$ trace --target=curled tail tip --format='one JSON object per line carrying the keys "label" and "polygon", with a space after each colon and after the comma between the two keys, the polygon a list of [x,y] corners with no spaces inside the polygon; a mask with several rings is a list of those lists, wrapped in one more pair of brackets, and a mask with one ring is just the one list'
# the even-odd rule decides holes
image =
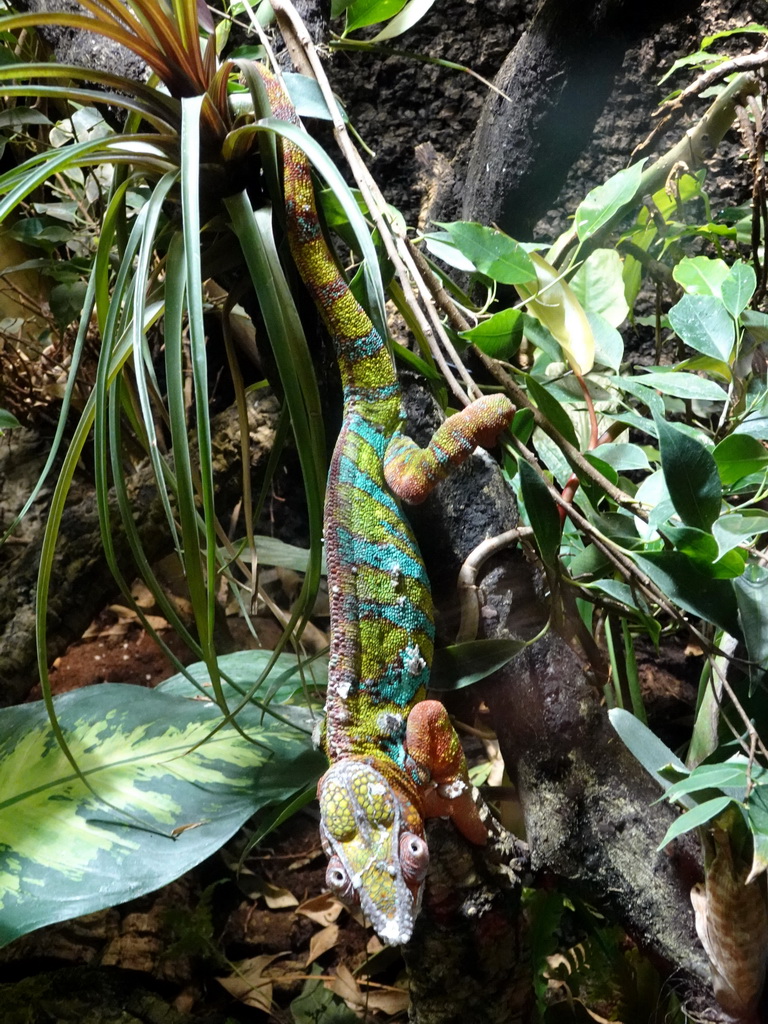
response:
{"label": "curled tail tip", "polygon": [[495,444],[499,436],[510,424],[516,412],[516,408],[507,396],[502,394],[492,394],[480,398],[470,407],[476,415],[479,428],[476,436],[478,444],[484,447],[490,447]]}

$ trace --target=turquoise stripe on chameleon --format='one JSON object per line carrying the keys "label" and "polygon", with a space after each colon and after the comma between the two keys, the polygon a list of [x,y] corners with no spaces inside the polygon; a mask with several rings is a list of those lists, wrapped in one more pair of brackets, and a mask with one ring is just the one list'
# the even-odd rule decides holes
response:
{"label": "turquoise stripe on chameleon", "polygon": [[430,619],[421,609],[406,598],[402,605],[384,604],[376,602],[358,601],[358,618],[366,618],[383,619],[397,626],[406,626],[411,631],[416,631],[424,634],[431,639],[434,635],[434,627]]}
{"label": "turquoise stripe on chameleon", "polygon": [[[422,687],[428,682],[429,671],[427,667],[417,676],[413,676],[403,668],[388,664],[376,686],[376,693],[381,695],[382,699],[399,708],[405,708],[411,702]],[[405,652],[401,650],[400,654],[402,659]]]}
{"label": "turquoise stripe on chameleon", "polygon": [[387,572],[393,572],[396,566],[402,574],[418,580],[427,580],[423,565],[395,544],[382,540],[371,540],[345,529],[338,529],[336,537],[341,558],[351,566],[358,569],[365,566]]}

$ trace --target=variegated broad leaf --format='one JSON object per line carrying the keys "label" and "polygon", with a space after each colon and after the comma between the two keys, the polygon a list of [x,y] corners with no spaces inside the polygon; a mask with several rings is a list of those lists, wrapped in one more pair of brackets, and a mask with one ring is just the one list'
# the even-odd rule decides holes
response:
{"label": "variegated broad leaf", "polygon": [[[85,914],[149,892],[171,881],[218,849],[253,813],[271,803],[280,802],[315,783],[324,766],[324,758],[310,746],[310,713],[279,703],[299,686],[295,658],[281,655],[269,679],[280,678],[268,712],[250,703],[237,717],[241,732],[230,722],[209,737],[222,712],[207,696],[205,666],[192,668],[200,689],[180,675],[155,691],[125,684],[104,684],[85,688],[55,699],[59,722],[83,778],[79,777],[57,743],[42,702],[0,710],[0,945],[45,924]],[[246,652],[220,659],[221,670],[246,692],[264,665],[265,652]],[[232,685],[224,684],[231,708],[243,698]]]}

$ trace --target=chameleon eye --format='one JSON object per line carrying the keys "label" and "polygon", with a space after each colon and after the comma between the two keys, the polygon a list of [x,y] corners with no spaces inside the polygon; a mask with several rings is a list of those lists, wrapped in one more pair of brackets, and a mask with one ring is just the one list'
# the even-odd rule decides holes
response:
{"label": "chameleon eye", "polygon": [[358,897],[351,880],[342,862],[338,856],[332,856],[329,862],[326,873],[326,884],[333,894],[346,903],[354,903],[358,901]]}
{"label": "chameleon eye", "polygon": [[401,865],[406,882],[412,884],[421,883],[426,876],[429,864],[429,854],[427,845],[424,839],[413,833],[405,833],[401,836],[399,847]]}

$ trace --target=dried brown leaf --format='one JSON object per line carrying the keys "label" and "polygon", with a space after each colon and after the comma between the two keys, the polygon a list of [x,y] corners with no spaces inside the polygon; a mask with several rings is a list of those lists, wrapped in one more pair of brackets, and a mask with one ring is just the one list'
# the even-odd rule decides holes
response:
{"label": "dried brown leaf", "polygon": [[392,989],[388,991],[369,992],[367,996],[367,1005],[368,1009],[381,1011],[391,1016],[396,1014],[405,1012],[408,1008],[410,1001],[409,995],[406,991],[397,989]]}
{"label": "dried brown leaf", "polygon": [[320,931],[314,934],[310,941],[309,953],[306,962],[307,967],[324,953],[333,948],[338,940],[340,930],[338,924],[329,924]]}
{"label": "dried brown leaf", "polygon": [[314,922],[324,927],[336,921],[341,913],[346,908],[334,897],[327,893],[325,893],[305,901],[297,908],[296,913],[307,917]]}
{"label": "dried brown leaf", "polygon": [[272,980],[264,976],[264,972],[280,955],[263,955],[245,960],[236,965],[236,972],[228,977],[220,977],[216,979],[232,996],[247,1005],[269,1013],[271,1007],[273,986]]}
{"label": "dried brown leaf", "polygon": [[336,975],[328,987],[337,995],[353,1007],[364,1007],[366,995],[360,988],[351,971],[343,964],[339,964],[336,969]]}
{"label": "dried brown leaf", "polygon": [[284,909],[298,906],[299,902],[297,898],[287,889],[275,886],[270,883],[265,881],[262,887],[262,892],[266,905],[271,909]]}

